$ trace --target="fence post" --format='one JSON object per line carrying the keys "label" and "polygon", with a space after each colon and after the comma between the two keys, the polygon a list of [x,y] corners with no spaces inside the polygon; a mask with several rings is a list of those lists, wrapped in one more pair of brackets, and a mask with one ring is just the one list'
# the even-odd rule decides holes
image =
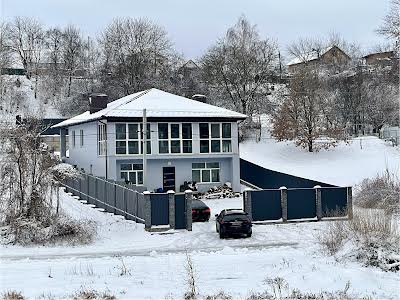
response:
{"label": "fence post", "polygon": [[317,220],[321,220],[322,218],[322,207],[321,190],[321,186],[318,185],[314,186],[314,187],[316,195],[316,212]]}
{"label": "fence post", "polygon": [[82,194],[82,178],[80,175],[79,180],[79,199],[81,200],[83,199]]}
{"label": "fence post", "polygon": [[188,231],[192,231],[192,202],[193,194],[192,190],[186,190],[185,193],[186,211],[186,228]]}
{"label": "fence post", "polygon": [[99,207],[98,204],[98,179],[99,178],[95,177],[95,195],[94,200],[96,208],[97,207]]}
{"label": "fence post", "polygon": [[87,200],[86,198],[87,202],[87,204],[90,204],[89,189],[89,184],[90,186],[89,180],[90,182],[89,177],[89,175],[86,175],[86,182],[87,188],[86,192],[87,198],[86,196]]}
{"label": "fence post", "polygon": [[150,193],[149,191],[145,191],[143,192],[144,196],[144,210],[145,226],[145,230],[150,230],[152,222],[151,219],[151,202]]}
{"label": "fence post", "polygon": [[252,207],[251,192],[252,190],[248,188],[247,187],[244,191],[243,196],[243,203],[244,211],[247,213],[251,220],[252,220]]}
{"label": "fence post", "polygon": [[282,220],[283,222],[287,222],[288,217],[287,200],[287,188],[284,186],[283,186],[279,188],[281,192],[281,202],[282,216]]}
{"label": "fence post", "polygon": [[114,194],[113,209],[115,215],[117,213],[116,208],[117,190],[116,192],[117,188],[117,185],[114,183],[113,182],[114,188]]}
{"label": "fence post", "polygon": [[109,185],[109,182],[105,180],[104,181],[104,194],[103,192],[104,198],[103,197],[104,205],[104,210],[107,211],[108,211],[108,198],[107,189],[107,185]]}
{"label": "fence post", "polygon": [[351,219],[353,218],[353,214],[352,197],[352,187],[347,187],[347,214],[349,219]]}
{"label": "fence post", "polygon": [[123,201],[125,216],[126,219],[127,217],[127,196],[126,198],[127,194],[126,196],[127,192],[127,189],[124,188],[123,191]]}
{"label": "fence post", "polygon": [[175,229],[175,192],[172,190],[167,191],[167,192],[169,199],[169,224],[171,229]]}

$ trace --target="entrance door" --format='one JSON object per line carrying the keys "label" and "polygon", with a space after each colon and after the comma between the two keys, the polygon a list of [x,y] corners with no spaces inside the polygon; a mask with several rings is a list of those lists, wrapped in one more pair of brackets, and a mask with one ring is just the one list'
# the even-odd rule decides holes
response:
{"label": "entrance door", "polygon": [[164,192],[168,192],[166,191],[171,190],[175,191],[175,167],[163,167],[163,188]]}

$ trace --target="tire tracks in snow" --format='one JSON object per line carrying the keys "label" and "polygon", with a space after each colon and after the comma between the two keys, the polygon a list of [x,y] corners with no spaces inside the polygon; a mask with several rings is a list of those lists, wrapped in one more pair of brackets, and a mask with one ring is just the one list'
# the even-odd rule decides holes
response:
{"label": "tire tracks in snow", "polygon": [[[167,249],[155,250],[154,248],[138,250],[128,250],[118,251],[114,250],[110,251],[86,252],[51,254],[46,253],[33,255],[0,255],[0,261],[4,262],[11,261],[20,261],[43,260],[86,258],[97,258],[119,256],[127,257],[160,255],[179,254],[183,254],[187,252],[209,253],[222,251],[225,249],[237,249],[260,250],[260,251],[273,248],[282,247],[298,248],[299,243],[287,242],[280,242],[278,243],[271,243],[248,245],[245,244],[241,245],[229,245],[205,247],[197,248],[199,247],[193,247],[174,249]],[[231,253],[230,251],[226,253]]]}

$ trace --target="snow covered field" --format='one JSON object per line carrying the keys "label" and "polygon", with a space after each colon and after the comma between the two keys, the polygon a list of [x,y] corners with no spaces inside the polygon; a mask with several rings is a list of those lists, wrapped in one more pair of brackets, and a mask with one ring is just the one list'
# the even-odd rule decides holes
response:
{"label": "snow covered field", "polygon": [[[384,272],[377,268],[365,267],[342,254],[340,261],[322,254],[316,238],[317,233],[325,229],[329,222],[264,225],[254,225],[252,238],[220,240],[215,230],[214,214],[225,208],[242,207],[242,198],[210,200],[204,201],[210,206],[212,218],[209,223],[194,223],[192,232],[181,231],[161,233],[149,233],[144,231],[144,226],[95,209],[63,193],[61,199],[63,209],[75,218],[93,220],[98,223],[98,236],[93,244],[86,246],[29,247],[13,246],[0,246],[0,293],[9,290],[21,291],[28,299],[35,299],[41,296],[57,299],[68,298],[81,289],[108,291],[119,299],[182,299],[185,289],[185,263],[186,251],[192,256],[197,274],[199,291],[203,296],[223,290],[238,299],[244,299],[252,292],[261,292],[270,288],[262,283],[265,278],[283,277],[291,287],[311,292],[343,290],[348,280],[350,284],[349,294],[355,297],[368,296],[379,299],[397,299],[400,292],[398,273]],[[272,169],[340,185],[355,184],[366,178],[384,170],[387,165],[393,171],[399,172],[400,153],[398,148],[394,148],[375,138],[368,137],[362,140],[363,149],[360,149],[360,142],[357,138],[350,146],[341,145],[337,148],[315,154],[310,154],[290,144],[278,143],[268,140],[261,143],[246,142],[241,147],[242,157]],[[123,263],[128,270],[127,274],[120,276]]]}
{"label": "snow covered field", "polygon": [[[252,292],[260,292],[268,288],[262,282],[266,277],[273,278],[279,276],[287,280],[291,288],[298,288],[303,291],[342,290],[349,280],[351,284],[349,292],[355,296],[369,295],[379,298],[398,298],[398,274],[384,272],[378,269],[361,267],[357,262],[337,263],[334,258],[323,256],[314,236],[319,230],[323,230],[328,222],[293,224],[269,225],[254,225],[252,238],[220,240],[215,231],[214,217],[207,223],[194,223],[193,232],[182,231],[171,233],[146,233],[142,225],[100,211],[82,203],[70,196],[62,194],[62,207],[77,218],[88,218],[98,222],[99,235],[94,245],[73,247],[31,247],[2,246],[1,251],[0,278],[1,290],[16,290],[31,298],[36,298],[42,295],[51,295],[56,299],[69,297],[80,289],[108,290],[119,299],[164,299],[167,295],[180,300],[185,291],[185,251],[189,252],[193,258],[197,272],[199,290],[202,295],[209,294],[223,290],[242,299]],[[232,199],[207,200],[213,215],[225,207],[242,207],[242,197]],[[126,266],[130,274],[120,276],[122,263]]]}
{"label": "snow covered field", "polygon": [[353,139],[349,145],[342,143],[336,147],[328,150],[322,150],[317,153],[310,153],[303,149],[295,146],[293,142],[277,142],[269,137],[268,135],[264,135],[265,139],[258,143],[251,141],[246,141],[240,145],[240,154],[242,158],[270,169],[285,173],[316,180],[341,186],[349,186],[358,184],[365,178],[373,177],[378,173],[384,172],[387,166],[394,173],[400,174],[400,148],[390,146],[390,144],[373,136],[368,136]]}

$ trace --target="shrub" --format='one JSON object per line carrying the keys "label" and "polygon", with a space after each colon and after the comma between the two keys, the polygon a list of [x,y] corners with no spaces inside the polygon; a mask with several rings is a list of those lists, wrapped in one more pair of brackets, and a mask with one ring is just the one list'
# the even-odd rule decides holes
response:
{"label": "shrub", "polygon": [[364,208],[378,208],[383,209],[390,214],[395,213],[399,213],[400,207],[400,181],[398,177],[395,173],[391,173],[388,169],[381,175],[378,174],[375,178],[370,179],[366,179],[362,181],[357,190],[354,199],[354,203]]}
{"label": "shrub", "polygon": [[82,288],[74,294],[73,297],[74,300],[116,300],[115,296],[111,294],[109,290],[107,290],[103,292],[99,292],[99,291]]}
{"label": "shrub", "polygon": [[360,208],[354,210],[353,219],[346,221],[335,221],[328,223],[326,227],[318,233],[317,239],[325,253],[332,255],[336,254],[342,247],[345,242],[350,241],[355,249],[354,253],[354,257],[365,265],[378,267],[384,270],[397,271],[400,266],[399,252],[400,238],[397,225],[393,220],[394,216],[386,214],[383,210],[377,209],[366,209]]}
{"label": "shrub", "polygon": [[65,215],[60,214],[57,218],[50,217],[44,220],[30,219],[21,218],[13,220],[8,226],[3,227],[2,236],[3,243],[7,243],[27,245],[32,244],[48,244],[65,243],[74,245],[79,244],[88,244],[92,241],[96,234],[96,223],[92,221],[80,220],[75,220],[70,218]]}
{"label": "shrub", "polygon": [[25,299],[21,292],[18,292],[14,290],[12,291],[6,291],[6,292],[2,294],[2,298],[0,299],[7,300],[21,300]]}
{"label": "shrub", "polygon": [[329,255],[333,255],[337,253],[342,247],[347,237],[346,230],[346,224],[342,221],[332,221],[327,224],[327,226],[317,235],[317,239],[322,247],[323,251]]}

